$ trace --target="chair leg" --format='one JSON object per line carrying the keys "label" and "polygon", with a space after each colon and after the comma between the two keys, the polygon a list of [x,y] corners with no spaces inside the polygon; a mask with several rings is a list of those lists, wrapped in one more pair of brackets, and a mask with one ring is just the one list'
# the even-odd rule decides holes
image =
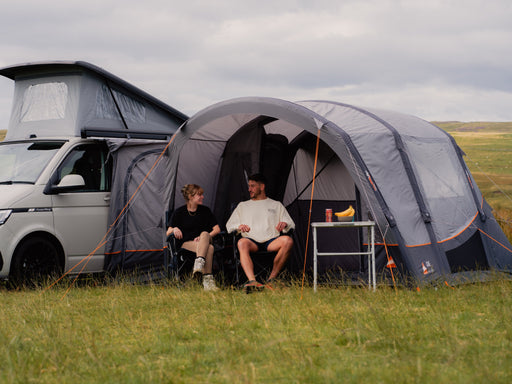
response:
{"label": "chair leg", "polygon": [[233,258],[235,271],[236,285],[239,286],[240,284],[240,279],[239,272],[240,264],[238,251],[237,244],[237,238],[238,237],[234,236],[232,237],[233,241]]}

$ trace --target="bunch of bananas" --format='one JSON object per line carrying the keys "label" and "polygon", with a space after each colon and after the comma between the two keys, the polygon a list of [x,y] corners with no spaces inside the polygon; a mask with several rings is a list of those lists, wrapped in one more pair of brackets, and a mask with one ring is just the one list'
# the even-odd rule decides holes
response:
{"label": "bunch of bananas", "polygon": [[355,211],[353,207],[350,204],[349,208],[341,212],[335,212],[335,215],[339,217],[355,216],[354,215]]}

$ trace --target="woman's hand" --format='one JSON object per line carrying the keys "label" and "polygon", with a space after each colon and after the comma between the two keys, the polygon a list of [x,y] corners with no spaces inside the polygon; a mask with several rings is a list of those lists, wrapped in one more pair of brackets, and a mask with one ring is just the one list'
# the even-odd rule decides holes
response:
{"label": "woman's hand", "polygon": [[220,226],[219,225],[215,225],[210,233],[210,236],[212,239],[221,232]]}
{"label": "woman's hand", "polygon": [[180,229],[177,227],[171,228],[173,227],[169,227],[166,234],[168,236],[172,234],[178,239],[182,239],[183,235]]}

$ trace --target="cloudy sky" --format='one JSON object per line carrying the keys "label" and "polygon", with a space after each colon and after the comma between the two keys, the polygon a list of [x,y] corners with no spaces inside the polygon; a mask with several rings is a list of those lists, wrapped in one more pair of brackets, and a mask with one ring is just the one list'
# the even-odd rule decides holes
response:
{"label": "cloudy sky", "polygon": [[[93,63],[135,85],[185,113],[190,115],[216,102],[239,96],[269,96],[288,100],[325,99],[361,106],[385,108],[415,115],[428,120],[491,121],[512,121],[512,0],[360,0],[186,0],[87,0],[3,0],[0,16],[0,67],[21,63],[48,60],[83,60]],[[0,128],[6,127],[10,113],[13,85],[11,80],[0,78]]]}

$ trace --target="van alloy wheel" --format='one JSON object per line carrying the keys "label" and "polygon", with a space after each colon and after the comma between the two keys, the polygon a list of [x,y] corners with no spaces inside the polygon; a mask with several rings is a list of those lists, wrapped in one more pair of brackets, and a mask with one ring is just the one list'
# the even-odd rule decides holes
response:
{"label": "van alloy wheel", "polygon": [[47,239],[42,237],[34,237],[28,239],[21,244],[15,254],[11,266],[10,280],[16,285],[22,285],[33,286],[38,283],[42,282],[50,277],[62,274],[62,267],[59,258],[59,252],[53,243]]}

